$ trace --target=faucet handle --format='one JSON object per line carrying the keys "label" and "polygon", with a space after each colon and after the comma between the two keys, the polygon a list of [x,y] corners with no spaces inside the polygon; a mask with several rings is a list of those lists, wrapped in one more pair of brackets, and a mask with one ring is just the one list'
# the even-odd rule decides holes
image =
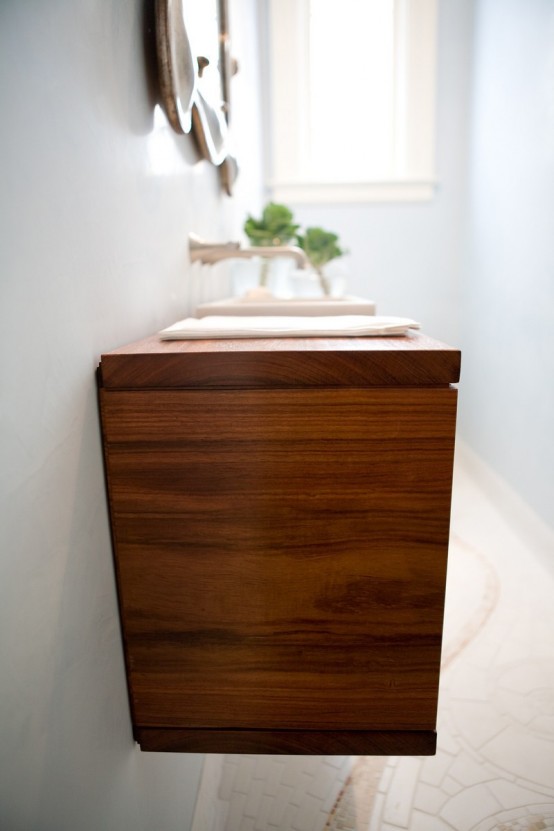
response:
{"label": "faucet handle", "polygon": [[212,264],[223,258],[225,254],[232,255],[232,253],[239,250],[241,246],[240,242],[230,242],[220,243],[207,241],[192,233],[189,233],[189,243],[190,259],[192,263],[198,261],[208,264]]}
{"label": "faucet handle", "polygon": [[190,262],[193,263],[198,261],[205,264],[211,265],[226,259],[246,259],[258,257],[272,258],[282,256],[292,257],[296,261],[298,268],[307,268],[308,261],[304,251],[298,247],[285,245],[281,246],[258,246],[242,248],[240,242],[215,243],[206,241],[190,232],[189,239]]}

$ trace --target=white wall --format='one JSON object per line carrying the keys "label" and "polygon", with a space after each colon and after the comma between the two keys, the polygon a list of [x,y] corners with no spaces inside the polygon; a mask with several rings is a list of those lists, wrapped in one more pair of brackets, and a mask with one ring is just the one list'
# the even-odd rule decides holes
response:
{"label": "white wall", "polygon": [[[338,234],[350,253],[348,267],[350,274],[347,287],[349,293],[374,299],[380,314],[404,315],[418,319],[430,335],[458,346],[460,333],[459,298],[463,243],[471,56],[473,0],[440,0],[437,96],[437,155],[438,191],[432,202],[414,203],[381,203],[338,205],[294,205],[295,216],[304,226],[319,225]],[[328,112],[330,118],[345,118],[338,104]],[[337,147],[337,153],[348,152],[348,124],[346,120],[344,147]]]}
{"label": "white wall", "polygon": [[190,828],[202,756],[139,753],[132,741],[120,639],[101,456],[94,375],[100,353],[153,332],[187,314],[195,300],[225,293],[226,272],[189,269],[185,239],[190,230],[225,240],[241,226],[245,210],[259,200],[260,164],[257,126],[256,1],[236,0],[231,5],[231,21],[242,72],[233,82],[235,149],[243,168],[236,199],[221,196],[214,169],[197,158],[192,139],[175,135],[155,108],[156,94],[151,31],[153,2],[138,0],[5,0],[0,6],[0,162],[2,174],[0,274],[1,403],[0,416],[1,467],[0,629],[2,641],[0,673],[0,826],[7,831],[121,831],[126,828],[165,831]]}
{"label": "white wall", "polygon": [[463,307],[463,365],[460,391],[461,431],[471,447],[527,501],[546,522],[553,524],[554,488],[554,125],[554,5],[551,0],[482,0],[477,4],[471,149],[468,256],[464,274]]}

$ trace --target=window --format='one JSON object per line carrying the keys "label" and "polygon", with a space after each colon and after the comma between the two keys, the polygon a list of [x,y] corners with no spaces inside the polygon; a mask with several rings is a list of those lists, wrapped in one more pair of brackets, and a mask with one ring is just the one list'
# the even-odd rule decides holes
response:
{"label": "window", "polygon": [[437,0],[269,0],[271,174],[269,183],[274,200],[285,202],[362,201],[377,199],[429,199],[434,189],[434,115]]}

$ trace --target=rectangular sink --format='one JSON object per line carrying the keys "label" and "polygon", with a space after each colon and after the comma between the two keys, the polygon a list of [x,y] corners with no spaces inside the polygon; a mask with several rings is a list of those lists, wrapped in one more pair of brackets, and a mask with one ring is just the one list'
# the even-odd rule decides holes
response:
{"label": "rectangular sink", "polygon": [[236,297],[200,304],[195,311],[195,317],[200,318],[210,315],[254,315],[318,316],[337,315],[375,315],[376,305],[374,301],[352,296],[347,296],[343,298],[296,298],[286,299],[278,298],[263,300],[248,300],[241,297]]}

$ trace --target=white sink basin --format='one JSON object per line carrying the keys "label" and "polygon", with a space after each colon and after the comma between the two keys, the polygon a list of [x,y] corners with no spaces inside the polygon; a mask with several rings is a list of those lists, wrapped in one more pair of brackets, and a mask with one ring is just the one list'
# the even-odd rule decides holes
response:
{"label": "white sink basin", "polygon": [[343,298],[296,298],[288,299],[276,298],[257,300],[235,297],[202,304],[198,306],[195,312],[195,317],[200,318],[213,315],[251,315],[255,316],[266,315],[307,316],[354,315],[375,315],[376,306],[374,301],[351,296],[347,296]]}

